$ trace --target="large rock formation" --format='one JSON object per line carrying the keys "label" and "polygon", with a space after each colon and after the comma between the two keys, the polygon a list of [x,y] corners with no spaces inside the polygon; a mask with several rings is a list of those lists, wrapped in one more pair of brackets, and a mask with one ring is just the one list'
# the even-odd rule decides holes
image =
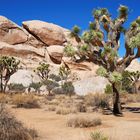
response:
{"label": "large rock formation", "polygon": [[74,82],[75,93],[79,95],[84,95],[89,94],[100,93],[98,94],[103,93],[104,93],[104,90],[107,84],[109,84],[108,80],[105,78],[97,76],[93,77],[86,78],[82,80]]}
{"label": "large rock formation", "polygon": [[23,43],[27,41],[28,36],[26,34],[22,29],[22,28],[17,25],[11,21],[6,18],[7,17],[0,16],[0,41],[5,42],[12,45],[17,44]]}
{"label": "large rock formation", "polygon": [[49,23],[37,20],[32,20],[34,21],[29,21],[23,22],[23,27],[31,34],[37,38],[42,42],[46,44],[47,45],[64,45],[62,44],[66,41],[62,28],[58,26],[51,23]]}
{"label": "large rock formation", "polygon": [[[37,76],[31,72],[38,66],[39,62],[45,61],[50,64],[51,68],[51,73],[58,74],[60,65],[63,61],[71,69],[72,73],[72,77],[74,84],[75,90],[77,94],[84,95],[88,93],[92,93],[96,92],[101,93],[103,92],[105,87],[108,82],[105,78],[97,77],[96,72],[99,66],[91,62],[81,62],[77,63],[73,62],[68,58],[63,55],[64,48],[66,44],[70,42],[74,46],[78,45],[77,41],[69,35],[70,31],[59,26],[54,24],[41,21],[37,20],[27,21],[23,22],[22,27],[19,26],[15,23],[6,18],[7,17],[0,16],[0,55],[4,55],[13,56],[21,61],[21,66],[22,70],[20,70],[11,77],[10,82],[14,82],[18,83],[19,82],[27,86],[31,83],[33,77],[30,75]],[[140,63],[135,60],[128,68],[128,70],[140,70]]]}
{"label": "large rock formation", "polygon": [[49,46],[47,49],[49,55],[54,63],[59,64],[61,64],[62,58],[63,56],[64,46],[56,45],[51,45],[53,46]]}

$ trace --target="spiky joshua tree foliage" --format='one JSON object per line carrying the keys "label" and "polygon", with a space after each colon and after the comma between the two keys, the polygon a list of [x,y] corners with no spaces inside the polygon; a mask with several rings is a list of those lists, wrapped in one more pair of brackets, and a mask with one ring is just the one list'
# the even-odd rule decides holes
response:
{"label": "spiky joshua tree foliage", "polygon": [[9,80],[11,76],[12,75],[18,70],[18,66],[20,62],[21,61],[16,60],[14,57],[2,56],[0,58],[0,92],[4,92],[4,94]]}
{"label": "spiky joshua tree foliage", "polygon": [[[119,92],[117,88],[117,86],[122,79],[122,72],[130,65],[131,61],[135,59],[140,57],[140,17],[139,17],[130,25],[128,29],[124,29],[123,25],[127,20],[129,12],[129,10],[127,6],[120,5],[118,9],[118,16],[114,19],[112,18],[110,13],[109,12],[106,8],[102,8],[93,10],[93,13],[94,21],[90,23],[89,30],[85,31],[80,37],[79,34],[74,34],[76,38],[81,39],[77,41],[80,43],[77,47],[75,54],[80,57],[78,59],[91,61],[92,62],[97,64],[101,66],[97,73],[107,78],[110,82],[112,86],[114,98],[113,99],[113,112],[115,115],[122,114],[121,107]],[[118,55],[118,51],[120,47],[124,47],[126,51],[125,52],[124,56],[121,60]],[[124,46],[120,45],[120,37],[121,35],[125,37],[125,44]],[[71,50],[73,49],[68,48]]]}
{"label": "spiky joshua tree foliage", "polygon": [[48,76],[50,71],[49,67],[50,65],[46,63],[40,63],[36,70],[35,71],[39,76],[42,80],[47,80],[48,78]]}

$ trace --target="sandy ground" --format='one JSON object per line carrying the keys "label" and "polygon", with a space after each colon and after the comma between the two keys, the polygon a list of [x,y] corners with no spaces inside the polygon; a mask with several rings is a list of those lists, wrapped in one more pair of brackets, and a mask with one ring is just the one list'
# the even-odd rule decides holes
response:
{"label": "sandy ground", "polygon": [[87,117],[90,115],[94,117],[95,116],[99,116],[102,120],[102,124],[103,125],[92,128],[73,128],[67,127],[66,123],[68,118],[71,115],[58,115],[54,112],[49,112],[44,109],[16,109],[12,109],[12,111],[18,119],[22,121],[25,125],[29,127],[34,128],[38,131],[40,136],[40,140],[89,140],[90,133],[96,131],[100,131],[106,135],[110,137],[111,140],[140,140],[140,112],[139,108],[134,108],[135,106],[140,107],[140,104],[132,104],[128,106],[133,108],[133,113],[131,109],[131,111],[125,111],[124,113],[124,117],[116,117],[112,115],[105,115],[94,113],[82,113],[79,115],[86,115]]}

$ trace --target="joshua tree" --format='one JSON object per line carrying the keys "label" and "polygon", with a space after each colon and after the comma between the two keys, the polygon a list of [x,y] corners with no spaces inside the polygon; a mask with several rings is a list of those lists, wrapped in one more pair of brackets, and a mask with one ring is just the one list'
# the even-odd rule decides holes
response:
{"label": "joshua tree", "polygon": [[[80,36],[79,35],[79,31],[75,33],[75,29],[72,30],[72,34],[74,34],[74,37],[80,39],[78,42],[79,44],[73,53],[74,55],[79,56],[79,60],[84,60],[90,61],[97,64],[101,66],[98,72],[100,74],[108,79],[112,85],[114,98],[113,103],[113,113],[117,115],[122,114],[121,107],[119,92],[117,88],[118,83],[122,80],[122,72],[130,65],[131,61],[135,59],[140,57],[140,17],[139,17],[133,22],[131,24],[128,29],[124,29],[123,25],[127,20],[127,16],[128,18],[129,11],[128,7],[121,5],[118,9],[118,15],[114,20],[111,16],[111,15],[106,8],[102,8],[93,10],[93,13],[94,21],[90,23],[89,29],[86,31]],[[118,53],[118,51],[120,47],[124,47],[126,51],[123,58],[119,58]],[[124,46],[120,44],[120,39],[121,35],[125,37]],[[67,50],[74,50],[72,49],[64,49]],[[70,48],[70,44],[68,47]]]}
{"label": "joshua tree", "polygon": [[62,81],[64,80],[66,83],[68,79],[71,73],[71,72],[68,66],[64,63],[60,68],[59,71],[59,75]]}
{"label": "joshua tree", "polygon": [[[63,93],[66,94],[70,96],[73,94],[74,94],[74,87],[72,81],[70,81],[71,70],[70,69],[64,61],[63,64],[60,68],[59,70],[59,74],[61,78],[62,82],[61,87],[63,89]],[[64,79],[64,83],[63,81]]]}
{"label": "joshua tree", "polygon": [[0,56],[0,91],[5,93],[6,88],[9,80],[11,76],[12,75],[18,70],[18,66],[20,62],[21,61],[18,61],[13,57],[2,56],[1,58]]}
{"label": "joshua tree", "polygon": [[37,67],[36,71],[40,78],[41,78],[42,82],[42,84],[40,83],[41,86],[43,83],[45,85],[47,90],[48,90],[48,95],[51,95],[52,88],[53,90],[54,88],[59,86],[58,82],[57,84],[57,79],[59,82],[59,77],[53,74],[49,74],[50,70],[49,67],[50,65],[46,63],[39,63],[41,64]]}
{"label": "joshua tree", "polygon": [[50,71],[49,66],[51,65],[44,63],[40,63],[36,70],[36,72],[42,80],[47,80],[48,78],[49,73]]}

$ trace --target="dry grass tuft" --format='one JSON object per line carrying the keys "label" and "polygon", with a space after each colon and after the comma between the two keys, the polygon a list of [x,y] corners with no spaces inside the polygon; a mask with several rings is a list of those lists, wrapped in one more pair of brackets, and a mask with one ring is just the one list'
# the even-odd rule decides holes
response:
{"label": "dry grass tuft", "polygon": [[75,108],[70,108],[62,107],[58,107],[56,111],[56,114],[64,115],[77,113],[77,109]]}
{"label": "dry grass tuft", "polygon": [[14,116],[10,114],[8,110],[2,105],[0,105],[0,140],[35,140],[38,135],[36,131],[32,129],[28,129],[24,127],[22,123],[16,120]]}
{"label": "dry grass tuft", "polygon": [[105,136],[100,132],[92,132],[90,136],[91,136],[90,140],[109,140],[109,138]]}
{"label": "dry grass tuft", "polygon": [[140,94],[131,94],[123,93],[125,94],[121,94],[121,98],[122,102],[127,103],[133,103],[140,102]]}
{"label": "dry grass tuft", "polygon": [[82,128],[87,127],[94,127],[98,125],[101,125],[102,123],[100,118],[99,117],[95,117],[94,119],[94,117],[80,116],[74,115],[76,116],[72,116],[68,119],[67,124],[68,127],[74,127],[74,128],[78,127]]}
{"label": "dry grass tuft", "polygon": [[26,95],[16,94],[18,95],[14,95],[12,98],[12,102],[15,106],[16,105],[17,108],[40,108],[40,106],[38,102],[37,97],[36,99],[34,95]]}
{"label": "dry grass tuft", "polygon": [[10,100],[9,96],[3,93],[0,93],[0,103],[8,103]]}
{"label": "dry grass tuft", "polygon": [[98,108],[108,108],[109,107],[110,97],[109,95],[101,94],[88,94],[87,96],[86,94],[84,101],[87,107],[88,106],[94,106]]}
{"label": "dry grass tuft", "polygon": [[46,110],[49,111],[56,111],[56,106],[54,105],[48,105]]}

